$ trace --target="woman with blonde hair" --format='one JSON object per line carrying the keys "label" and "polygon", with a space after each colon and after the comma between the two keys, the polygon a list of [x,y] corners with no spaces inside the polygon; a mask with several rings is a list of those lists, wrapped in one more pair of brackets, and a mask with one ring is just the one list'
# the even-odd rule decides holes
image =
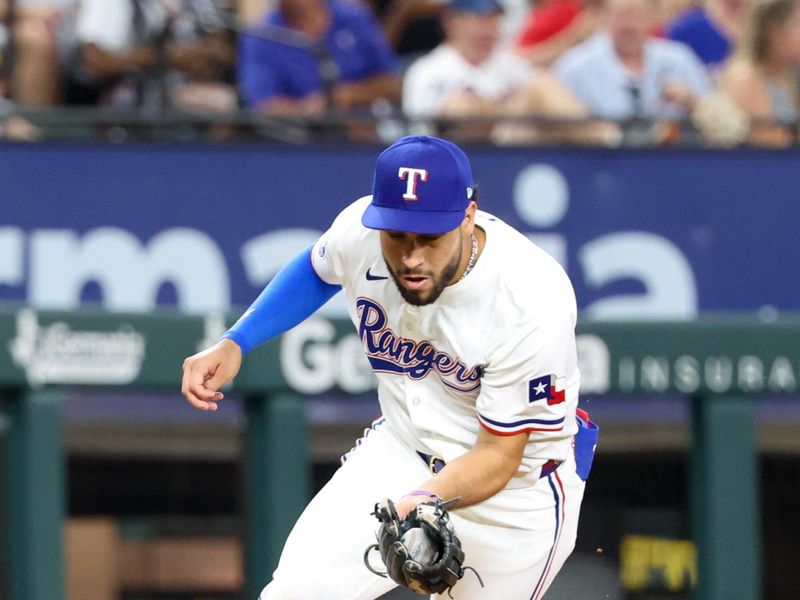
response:
{"label": "woman with blonde hair", "polygon": [[778,147],[791,145],[797,138],[797,123],[800,116],[800,0],[757,0],[752,6],[744,35],[735,55],[724,71],[721,83],[724,90],[737,105],[752,120],[748,142],[758,145]]}

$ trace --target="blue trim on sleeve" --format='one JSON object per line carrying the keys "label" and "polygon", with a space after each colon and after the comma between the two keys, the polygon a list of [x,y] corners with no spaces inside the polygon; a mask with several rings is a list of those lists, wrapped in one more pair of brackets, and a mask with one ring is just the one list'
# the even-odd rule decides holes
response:
{"label": "blue trim on sleeve", "polygon": [[287,331],[310,316],[342,288],[338,285],[328,284],[321,279],[314,269],[311,262],[311,247],[304,250],[281,269],[242,316],[222,337],[232,340],[240,346],[244,354],[261,344]]}
{"label": "blue trim on sleeve", "polygon": [[481,418],[488,423],[495,426],[500,427],[512,428],[517,426],[537,424],[546,425],[555,425],[563,423],[565,419],[563,417],[556,419],[523,419],[508,423],[491,419],[481,414]]}

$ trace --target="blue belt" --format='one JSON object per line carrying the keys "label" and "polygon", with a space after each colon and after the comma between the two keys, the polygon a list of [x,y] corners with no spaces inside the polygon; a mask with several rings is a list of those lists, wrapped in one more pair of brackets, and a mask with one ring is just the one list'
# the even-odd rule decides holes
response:
{"label": "blue belt", "polygon": [[439,473],[446,464],[444,460],[437,456],[423,453],[424,452],[417,451],[417,453],[422,459],[426,464],[431,473],[435,474]]}
{"label": "blue belt", "polygon": [[[446,464],[444,460],[438,456],[432,455],[417,451],[417,453],[426,464],[431,473],[436,474],[442,470]],[[556,470],[561,463],[560,461],[548,460],[541,468],[540,478],[546,477]]]}

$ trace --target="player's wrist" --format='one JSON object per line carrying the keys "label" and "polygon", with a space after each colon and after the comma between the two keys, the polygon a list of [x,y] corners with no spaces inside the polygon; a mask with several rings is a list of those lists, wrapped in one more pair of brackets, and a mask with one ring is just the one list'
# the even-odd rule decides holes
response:
{"label": "player's wrist", "polygon": [[420,500],[427,499],[434,501],[442,501],[441,497],[434,493],[426,490],[414,490],[407,493],[401,498],[405,499],[408,498],[419,497]]}
{"label": "player's wrist", "polygon": [[219,346],[228,348],[233,350],[237,350],[241,353],[242,357],[249,351],[249,349],[243,336],[238,331],[229,330],[219,339],[218,344]]}

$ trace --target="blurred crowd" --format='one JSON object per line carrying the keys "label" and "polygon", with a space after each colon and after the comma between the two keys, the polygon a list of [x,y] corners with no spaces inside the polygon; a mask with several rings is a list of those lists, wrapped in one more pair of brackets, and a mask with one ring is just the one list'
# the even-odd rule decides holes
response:
{"label": "blurred crowd", "polygon": [[435,133],[465,140],[486,139],[505,144],[565,142],[611,145],[636,142],[670,144],[688,128],[707,145],[731,146],[743,143],[782,148],[796,143],[800,110],[800,0],[418,0],[0,0],[0,94],[8,105],[28,107],[95,106],[148,111],[171,110],[220,117],[248,110],[253,116],[322,118],[331,115],[376,118],[405,131]]}

